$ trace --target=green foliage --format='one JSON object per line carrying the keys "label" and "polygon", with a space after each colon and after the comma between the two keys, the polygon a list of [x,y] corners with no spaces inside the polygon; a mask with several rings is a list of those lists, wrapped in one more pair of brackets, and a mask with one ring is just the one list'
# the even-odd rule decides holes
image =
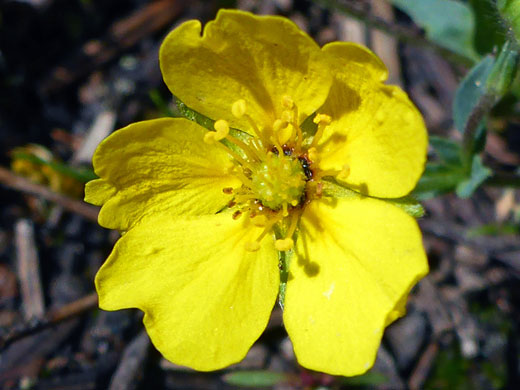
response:
{"label": "green foliage", "polygon": [[516,49],[515,44],[511,41],[506,41],[503,46],[496,60],[492,70],[488,78],[486,87],[495,98],[497,100],[506,94],[509,90],[516,76],[519,59],[519,54]]}
{"label": "green foliage", "polygon": [[438,195],[452,191],[456,191],[458,196],[464,198],[471,196],[478,186],[492,174],[491,170],[484,166],[478,154],[473,154],[471,165],[466,162],[464,153],[461,145],[453,141],[443,138],[432,136],[430,142],[438,158],[438,162],[434,163],[428,163],[424,173],[413,193],[418,199],[422,200],[434,197]]}
{"label": "green foliage", "polygon": [[503,44],[506,36],[504,25],[500,20],[500,16],[493,2],[489,0],[470,0],[469,3],[472,9],[475,19],[475,29],[473,39],[473,45],[476,51],[481,55],[485,55],[492,52],[494,48]]}
{"label": "green foliage", "polygon": [[273,386],[280,383],[287,381],[287,374],[280,372],[266,371],[259,370],[257,371],[239,371],[231,372],[223,376],[223,380],[227,383],[231,385],[245,387],[266,387]]}
{"label": "green foliage", "polygon": [[504,19],[509,27],[510,27],[517,42],[520,42],[520,2],[517,0],[497,0],[497,7],[501,15]]}
{"label": "green foliage", "polygon": [[87,168],[73,167],[61,162],[55,161],[48,161],[39,157],[35,155],[19,151],[16,151],[11,154],[14,159],[25,160],[35,164],[40,165],[48,166],[54,171],[69,177],[79,182],[84,183],[98,178],[92,169]]}
{"label": "green foliage", "polygon": [[474,17],[471,9],[465,4],[461,2],[453,0],[389,0],[393,4],[411,17],[415,23],[424,29],[428,38],[440,45],[462,55],[472,59],[477,60],[478,56],[476,52],[473,48],[473,38],[475,27]]}
{"label": "green foliage", "polygon": [[456,128],[462,133],[463,133],[471,114],[482,98],[486,93],[486,82],[493,68],[495,61],[492,56],[486,56],[477,64],[469,72],[460,83],[455,96],[453,106],[453,115]]}
{"label": "green foliage", "polygon": [[348,388],[357,388],[361,387],[366,388],[373,388],[379,385],[384,385],[382,384],[388,383],[388,378],[384,375],[378,372],[372,370],[362,375],[351,377],[342,377],[338,380],[343,384],[347,385]]}
{"label": "green foliage", "polygon": [[470,170],[467,177],[456,185],[456,192],[459,197],[464,198],[469,198],[474,192],[478,187],[481,184],[489,177],[492,175],[492,171],[488,168],[484,166],[479,155],[474,155]]}

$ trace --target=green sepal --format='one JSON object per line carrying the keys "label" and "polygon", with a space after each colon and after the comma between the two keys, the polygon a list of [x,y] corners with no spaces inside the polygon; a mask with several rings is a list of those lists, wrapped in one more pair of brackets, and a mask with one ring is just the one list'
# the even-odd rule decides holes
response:
{"label": "green sepal", "polygon": [[[370,197],[373,198],[388,202],[401,209],[414,218],[421,218],[424,214],[424,209],[420,203],[416,199],[413,195],[408,195],[400,198],[384,198]],[[326,196],[336,198],[349,198],[368,197],[367,195],[363,195],[339,183],[333,179],[328,180],[323,180],[323,195]]]}

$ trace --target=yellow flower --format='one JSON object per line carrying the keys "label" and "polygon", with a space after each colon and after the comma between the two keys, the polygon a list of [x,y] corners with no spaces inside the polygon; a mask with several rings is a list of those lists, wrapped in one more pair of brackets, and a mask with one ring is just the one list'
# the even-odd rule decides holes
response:
{"label": "yellow flower", "polygon": [[388,73],[383,63],[367,49],[355,44],[338,42],[319,47],[303,32],[283,17],[253,15],[239,11],[223,10],[201,31],[200,21],[185,22],[167,35],[159,54],[164,81],[173,93],[189,107],[217,121],[212,132],[187,119],[167,118],[135,123],[114,133],[100,144],[92,162],[100,179],[87,183],[86,201],[102,206],[99,217],[100,225],[125,232],[95,279],[102,309],[138,308],[145,312],[144,323],[155,346],[168,360],[200,370],[216,370],[242,359],[266,326],[280,287],[279,262],[289,267],[289,275],[282,273],[284,300],[284,323],[300,363],[307,368],[339,375],[358,375],[372,366],[385,326],[404,313],[407,293],[428,269],[416,220],[392,203],[379,198],[399,198],[411,192],[421,174],[425,161],[427,134],[420,114],[400,88],[383,85]]}

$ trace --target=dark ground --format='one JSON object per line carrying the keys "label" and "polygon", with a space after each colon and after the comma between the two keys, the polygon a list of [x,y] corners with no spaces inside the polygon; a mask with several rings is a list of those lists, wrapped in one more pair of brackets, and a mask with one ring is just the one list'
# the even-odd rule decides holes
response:
{"label": "dark ground", "polygon": [[[118,235],[95,224],[96,209],[81,202],[47,193],[44,186],[32,185],[5,170],[0,171],[1,220],[0,230],[0,387],[4,389],[215,389],[233,388],[223,375],[238,370],[267,370],[287,374],[285,382],[275,385],[275,389],[312,388],[382,388],[516,389],[520,384],[520,241],[513,214],[520,215],[519,191],[482,187],[470,199],[462,200],[451,194],[424,202],[426,214],[420,221],[432,271],[415,289],[409,301],[409,314],[388,328],[374,369],[365,377],[348,381],[302,370],[297,364],[282,326],[280,311],[275,311],[270,326],[243,362],[220,373],[197,373],[168,363],[152,348],[142,330],[141,315],[135,311],[104,312],[97,310],[92,278],[108,254]],[[205,21],[212,19],[219,7],[240,7],[260,13],[278,13],[292,18],[321,44],[334,40],[357,40],[371,46],[390,68],[390,82],[402,84],[423,113],[431,134],[454,136],[450,108],[457,82],[466,70],[451,64],[424,48],[398,44],[389,36],[369,30],[357,22],[306,1],[290,0],[247,1],[117,0],[4,0],[0,5],[0,166],[7,168],[11,162],[13,148],[31,143],[46,146],[57,159],[76,167],[87,167],[96,144],[113,130],[138,120],[163,116],[172,100],[160,76],[157,54],[161,40],[170,29],[182,20],[196,18]],[[510,150],[519,129],[510,126],[501,133],[489,133],[485,156],[488,164],[511,170],[520,163],[520,153]],[[391,22],[413,27],[408,19],[379,0],[365,1],[361,5],[372,5],[372,13]],[[74,196],[82,185],[76,183],[76,191],[60,190]]]}

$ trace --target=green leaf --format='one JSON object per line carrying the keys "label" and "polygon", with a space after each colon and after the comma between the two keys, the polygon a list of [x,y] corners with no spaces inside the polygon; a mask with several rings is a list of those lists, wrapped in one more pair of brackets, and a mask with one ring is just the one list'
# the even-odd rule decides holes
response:
{"label": "green leaf", "polygon": [[487,79],[493,68],[495,61],[492,56],[486,56],[476,65],[469,72],[460,83],[455,95],[453,106],[453,115],[456,128],[462,133],[465,131],[466,125],[471,114],[480,101],[483,96],[487,93],[486,86]]}
{"label": "green leaf", "polygon": [[483,165],[482,161],[479,155],[474,155],[471,170],[470,176],[466,180],[462,181],[457,185],[456,190],[457,195],[462,198],[469,198],[478,187],[481,184],[489,177],[492,175],[492,171],[490,169]]}
{"label": "green leaf", "polygon": [[340,382],[351,387],[373,387],[387,383],[388,383],[388,378],[381,373],[374,371],[370,371],[362,375],[351,377],[341,377]]}
{"label": "green leaf", "polygon": [[32,154],[16,151],[18,152],[13,152],[13,158],[18,159],[26,160],[39,165],[45,165],[50,167],[56,172],[60,173],[64,175],[72,178],[80,182],[85,183],[92,180],[99,178],[91,169],[87,168],[72,167],[60,162],[54,161],[48,161],[37,156]]}
{"label": "green leaf", "polygon": [[492,52],[495,47],[500,47],[504,43],[505,37],[505,32],[504,27],[500,20],[500,16],[492,1],[488,0],[470,0],[469,3],[473,10],[476,28],[473,39],[473,43],[476,50],[479,54],[484,55]]}
{"label": "green leaf", "polygon": [[262,371],[237,371],[229,373],[223,376],[223,380],[227,383],[232,385],[246,387],[262,387],[273,386],[282,382],[287,381],[287,374],[280,372],[266,371]]}
{"label": "green leaf", "polygon": [[451,0],[390,0],[390,2],[410,16],[416,24],[424,29],[428,38],[442,46],[467,57],[477,60],[478,56],[473,47],[473,38],[475,26],[474,16],[471,9],[465,4],[459,1]]}
{"label": "green leaf", "polygon": [[430,136],[429,139],[430,145],[433,147],[436,154],[439,158],[445,165],[449,165],[460,166],[462,161],[462,154],[461,145],[454,141],[450,140],[446,138],[435,136]]}
{"label": "green leaf", "polygon": [[518,67],[519,55],[517,49],[512,41],[508,40],[503,45],[490,74],[489,74],[486,87],[494,95],[496,100],[497,100],[506,94],[509,90],[516,76]]}
{"label": "green leaf", "polygon": [[497,0],[497,7],[500,13],[507,23],[511,28],[518,45],[520,42],[520,2],[517,0]]}
{"label": "green leaf", "polygon": [[437,163],[428,163],[424,172],[416,187],[412,193],[413,196],[420,200],[424,200],[432,198],[441,194],[449,192],[454,190],[460,182],[466,180],[467,176],[462,167],[448,166]]}

